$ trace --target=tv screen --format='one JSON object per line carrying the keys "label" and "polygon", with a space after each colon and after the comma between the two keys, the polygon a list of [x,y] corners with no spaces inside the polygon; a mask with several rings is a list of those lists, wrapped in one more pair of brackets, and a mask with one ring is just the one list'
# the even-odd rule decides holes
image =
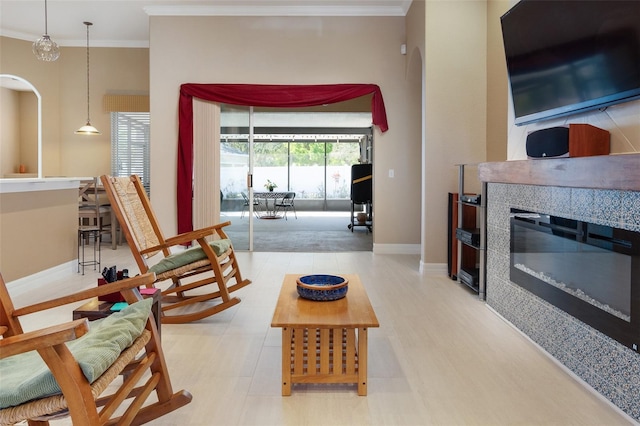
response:
{"label": "tv screen", "polygon": [[636,0],[576,0],[522,0],[501,17],[501,21],[507,68],[515,114],[515,124],[520,125],[607,106],[640,98],[640,1]]}

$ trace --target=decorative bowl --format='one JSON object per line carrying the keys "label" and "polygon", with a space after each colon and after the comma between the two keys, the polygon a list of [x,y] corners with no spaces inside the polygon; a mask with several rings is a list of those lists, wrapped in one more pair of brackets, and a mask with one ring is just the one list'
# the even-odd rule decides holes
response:
{"label": "decorative bowl", "polygon": [[300,297],[311,300],[318,301],[331,301],[340,299],[346,296],[348,289],[348,280],[342,276],[320,274],[302,276],[297,279],[297,291]]}

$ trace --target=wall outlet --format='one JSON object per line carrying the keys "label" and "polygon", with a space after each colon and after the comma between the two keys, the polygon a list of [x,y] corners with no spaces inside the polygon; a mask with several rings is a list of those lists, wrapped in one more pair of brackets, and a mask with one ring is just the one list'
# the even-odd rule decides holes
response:
{"label": "wall outlet", "polygon": [[394,169],[389,169],[388,176],[389,174],[389,178],[394,178]]}

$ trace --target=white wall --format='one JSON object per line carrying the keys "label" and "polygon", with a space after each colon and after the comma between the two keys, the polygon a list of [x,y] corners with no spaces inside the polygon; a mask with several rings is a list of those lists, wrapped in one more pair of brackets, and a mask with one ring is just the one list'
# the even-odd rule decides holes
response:
{"label": "white wall", "polygon": [[634,101],[609,107],[604,111],[595,111],[572,115],[517,127],[513,123],[513,111],[511,102],[509,107],[508,160],[515,160],[526,159],[526,138],[529,133],[536,130],[571,124],[589,124],[607,130],[611,133],[611,153],[619,154],[624,153],[640,153],[640,101]]}

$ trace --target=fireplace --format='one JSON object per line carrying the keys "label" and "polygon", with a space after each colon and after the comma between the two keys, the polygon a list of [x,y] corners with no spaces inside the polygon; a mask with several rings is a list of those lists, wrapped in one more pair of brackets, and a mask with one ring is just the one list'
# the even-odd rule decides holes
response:
{"label": "fireplace", "polygon": [[553,305],[637,352],[640,345],[640,233],[622,229],[542,213],[511,208],[510,221],[510,280]]}

